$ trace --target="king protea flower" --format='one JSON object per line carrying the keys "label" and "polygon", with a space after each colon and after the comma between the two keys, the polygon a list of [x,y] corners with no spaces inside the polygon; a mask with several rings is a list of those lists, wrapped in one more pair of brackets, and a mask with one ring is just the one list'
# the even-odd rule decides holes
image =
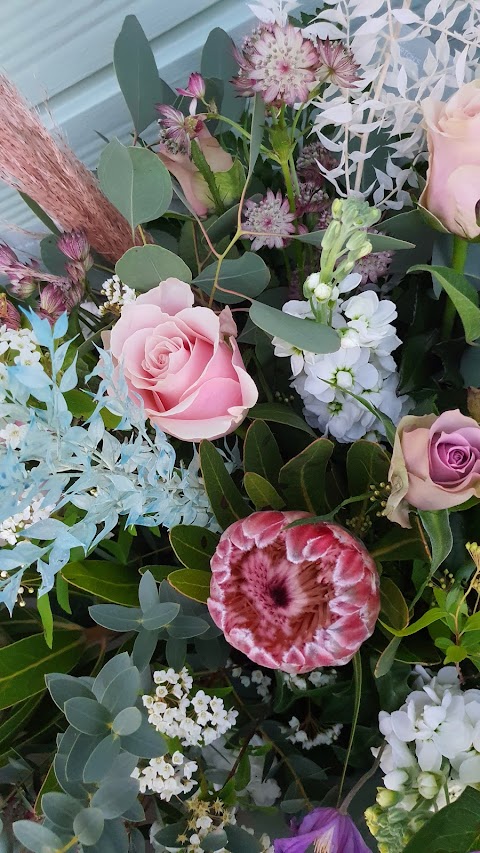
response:
{"label": "king protea flower", "polygon": [[247,97],[259,91],[266,103],[285,103],[290,105],[306,101],[315,82],[315,72],[318,65],[318,55],[313,42],[303,36],[301,30],[289,24],[284,26],[267,24],[254,31],[244,42],[241,50],[236,50],[235,55],[240,67],[239,75],[233,81],[239,93]]}
{"label": "king protea flower", "polygon": [[274,853],[304,853],[308,850],[313,850],[313,853],[371,853],[350,817],[333,808],[316,808],[305,817],[299,824],[293,822],[292,828],[294,832],[293,836],[289,838],[278,839],[274,840]]}
{"label": "king protea flower", "polygon": [[260,665],[294,674],[307,672],[322,666],[334,666],[348,663],[364,641],[372,634],[379,611],[379,579],[374,562],[361,542],[340,526],[332,523],[309,523],[288,528],[290,522],[309,517],[305,512],[260,511],[236,522],[224,531],[211,562],[212,576],[208,606],[211,616],[230,644]]}

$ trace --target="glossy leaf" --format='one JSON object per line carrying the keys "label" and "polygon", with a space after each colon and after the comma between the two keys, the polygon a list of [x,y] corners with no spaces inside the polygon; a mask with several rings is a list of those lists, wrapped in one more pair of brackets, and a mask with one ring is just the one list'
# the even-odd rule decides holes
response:
{"label": "glossy leaf", "polygon": [[5,718],[0,725],[0,753],[5,748],[10,748],[15,741],[15,737],[18,732],[21,732],[32,715],[42,698],[42,694],[38,694],[28,699],[27,699]]}
{"label": "glossy leaf", "polygon": [[334,447],[333,442],[325,438],[320,437],[282,467],[279,477],[280,486],[287,502],[288,507],[306,511],[316,514],[320,514],[328,508],[326,503],[325,488],[326,468]]}
{"label": "glossy leaf", "polygon": [[114,139],[102,151],[98,168],[98,176],[102,192],[123,215],[133,230],[140,224],[159,218],[169,207],[172,196],[172,186],[170,174],[158,156],[147,148],[122,145],[118,140]]}
{"label": "glossy leaf", "polygon": [[394,662],[401,642],[401,638],[394,637],[389,643],[380,656],[375,667],[374,674],[376,678],[381,678],[390,672]]}
{"label": "glossy leaf", "polygon": [[53,221],[48,215],[40,206],[40,205],[24,192],[18,190],[18,193],[22,199],[42,223],[44,225],[55,235],[59,237],[61,233]]}
{"label": "glossy leaf", "polygon": [[205,440],[200,443],[200,462],[206,490],[212,509],[218,522],[224,529],[236,520],[248,516],[251,511],[228,472],[222,459],[215,447],[211,442]]}
{"label": "glossy leaf", "polygon": [[169,277],[174,277],[186,282],[191,282],[192,276],[190,269],[179,256],[160,246],[151,244],[149,245],[132,247],[124,254],[116,264],[115,271],[123,283],[138,291],[145,292],[155,287]]}
{"label": "glossy leaf", "polygon": [[27,637],[0,649],[0,709],[8,707],[45,690],[45,674],[56,670],[67,672],[78,662],[83,649],[83,636],[77,631],[55,631],[51,650],[46,644],[42,633]]}
{"label": "glossy leaf", "polygon": [[245,437],[244,448],[244,472],[252,472],[259,475],[274,485],[278,484],[278,477],[283,461],[275,438],[272,432],[265,422],[261,420],[255,420],[250,426]]}
{"label": "glossy leaf", "polygon": [[429,511],[419,511],[418,515],[431,543],[431,560],[429,572],[421,588],[417,593],[416,600],[420,597],[421,593],[433,575],[446,559],[449,555],[453,547],[453,536],[450,525],[448,509],[443,510]]}
{"label": "glossy leaf", "polygon": [[198,602],[205,603],[209,597],[211,573],[209,571],[187,568],[174,571],[168,577],[168,581],[172,587],[182,594]]}
{"label": "glossy leaf", "polygon": [[44,631],[45,642],[49,648],[52,648],[53,638],[53,616],[48,593],[47,593],[37,597],[37,609],[40,616]]}
{"label": "glossy leaf", "polygon": [[314,432],[300,415],[296,414],[292,409],[279,403],[258,403],[249,410],[248,417],[259,419],[289,426],[307,433],[312,436],[316,436]]}
{"label": "glossy leaf", "polygon": [[114,66],[119,85],[131,115],[133,123],[137,133],[141,132],[156,119],[155,104],[160,103],[172,104],[175,99],[175,94],[165,82],[159,78],[156,62],[148,40],[137,18],[133,15],[126,15],[121,31],[114,44]]}
{"label": "glossy leaf", "polygon": [[469,853],[474,850],[480,849],[480,792],[471,787],[467,787],[456,801],[440,809],[416,834],[404,849],[404,853],[460,853]]}
{"label": "glossy leaf", "polygon": [[478,294],[476,290],[464,275],[447,267],[439,267],[424,265],[418,265],[411,268],[408,272],[423,271],[429,271],[445,291],[453,303],[461,319],[464,329],[467,343],[471,343],[480,337],[480,309],[478,305]]}
{"label": "glossy leaf", "polygon": [[[265,263],[258,254],[246,252],[240,258],[232,260],[223,260],[214,293],[215,301],[227,304],[234,304],[242,301],[247,297],[253,298],[261,294],[267,286],[270,278],[270,273]],[[193,284],[210,296],[214,287],[217,271],[217,262],[208,266],[194,279]],[[221,287],[236,292],[236,295],[222,292]]]}
{"label": "glossy leaf", "polygon": [[407,530],[396,525],[391,525],[396,529],[391,529],[383,536],[376,540],[373,548],[369,551],[373,557],[381,562],[398,561],[409,561],[415,559],[425,559],[425,550],[424,545],[416,527]]}
{"label": "glossy leaf", "polygon": [[340,348],[340,339],[338,335],[332,328],[309,319],[303,319],[289,315],[275,308],[257,301],[252,301],[249,316],[253,323],[271,336],[276,336],[298,348],[321,354],[335,352]]}
{"label": "glossy leaf", "polygon": [[380,584],[381,602],[381,610],[382,618],[386,620],[393,628],[401,630],[408,626],[409,616],[408,607],[402,593],[395,583],[388,577],[382,576]]}
{"label": "glossy leaf", "polygon": [[442,619],[446,615],[443,609],[434,607],[429,610],[420,618],[406,627],[399,630],[387,625],[382,620],[382,625],[384,625],[390,633],[399,638],[413,635],[424,628]]}
{"label": "glossy leaf", "polygon": [[180,562],[186,567],[191,569],[209,571],[210,569],[210,561],[218,544],[219,536],[205,528],[193,525],[176,525],[169,532],[170,542],[175,553]]}
{"label": "glossy leaf", "polygon": [[254,472],[247,472],[244,477],[244,486],[246,491],[256,510],[260,510],[269,507],[277,510],[282,509],[285,505],[285,501],[272,484],[263,477]]}
{"label": "glossy leaf", "polygon": [[89,560],[69,562],[62,570],[63,577],[73,586],[112,603],[134,607],[138,606],[138,576],[132,568],[115,563],[99,560]]}
{"label": "glossy leaf", "polygon": [[368,492],[370,485],[378,486],[382,482],[387,482],[390,463],[390,458],[383,447],[379,444],[362,439],[353,443],[347,452],[347,470],[349,490],[350,495],[358,495]]}

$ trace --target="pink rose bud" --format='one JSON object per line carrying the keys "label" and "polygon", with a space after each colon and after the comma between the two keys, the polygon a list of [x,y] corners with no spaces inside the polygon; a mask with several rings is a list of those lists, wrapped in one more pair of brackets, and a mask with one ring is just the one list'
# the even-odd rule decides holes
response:
{"label": "pink rose bud", "polygon": [[6,294],[2,293],[0,296],[0,326],[5,326],[9,329],[18,330],[21,325],[21,319],[20,314],[14,305],[7,298]]}
{"label": "pink rose bud", "polygon": [[143,400],[146,416],[164,432],[186,441],[198,441],[204,438],[215,439],[234,431],[257,400],[258,392],[255,384],[245,369],[237,343],[233,334],[227,342],[222,335],[219,318],[211,308],[194,306],[194,296],[189,284],[170,277],[131,303],[124,304],[120,317],[111,332],[104,335],[104,344],[111,352],[115,364],[121,364],[133,401]]}
{"label": "pink rose bud", "polygon": [[234,523],[223,533],[211,562],[212,576],[208,606],[211,616],[229,643],[259,665],[295,674],[308,672],[322,666],[336,666],[348,663],[362,644],[373,632],[380,608],[379,579],[374,561],[360,541],[338,524],[315,522],[288,528],[290,522],[309,517],[305,512],[260,511]]}
{"label": "pink rose bud", "polygon": [[444,412],[440,415],[406,416],[400,420],[397,429],[389,475],[391,493],[387,502],[386,513],[388,518],[404,527],[410,527],[408,505],[421,510],[439,510],[461,505],[474,496],[480,497],[480,425],[472,418],[464,416],[458,409]]}
{"label": "pink rose bud", "polygon": [[470,240],[477,238],[480,234],[479,204],[480,198],[480,148],[478,144],[480,133],[480,80],[476,79],[460,88],[447,102],[443,103],[430,96],[422,103],[427,131],[429,154],[429,166],[426,185],[419,201],[420,205],[437,219],[440,228]]}

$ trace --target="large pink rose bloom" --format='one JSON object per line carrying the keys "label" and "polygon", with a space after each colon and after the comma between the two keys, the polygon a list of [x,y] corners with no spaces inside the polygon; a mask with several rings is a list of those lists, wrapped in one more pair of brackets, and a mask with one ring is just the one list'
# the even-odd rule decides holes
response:
{"label": "large pink rose bloom", "polygon": [[420,510],[440,510],[460,505],[475,495],[480,498],[480,426],[474,419],[463,415],[459,410],[445,411],[442,415],[406,416],[400,420],[397,429],[389,475],[391,494],[387,503],[386,513],[389,518],[404,527],[409,527],[408,504]]}
{"label": "large pink rose bloom", "polygon": [[478,216],[478,206],[480,199],[480,79],[463,85],[445,104],[431,97],[426,99],[422,105],[426,122],[429,153],[429,166],[426,186],[420,199],[420,204],[436,217],[447,231],[469,240],[480,236],[480,226]]}
{"label": "large pink rose bloom", "polygon": [[346,664],[373,631],[379,612],[379,579],[374,562],[360,541],[337,524],[315,523],[286,528],[292,521],[309,516],[306,512],[261,511],[234,523],[223,533],[211,562],[212,576],[208,606],[211,616],[230,644],[260,665],[294,674],[308,672],[318,667]]}
{"label": "large pink rose bloom", "polygon": [[229,312],[224,327],[223,320],[207,307],[193,307],[194,296],[189,284],[170,277],[131,303],[124,305],[120,318],[104,341],[116,364],[120,363],[133,399],[141,398],[148,418],[168,434],[187,441],[219,438],[235,430],[258,399],[256,385],[246,371],[234,335],[235,325]]}

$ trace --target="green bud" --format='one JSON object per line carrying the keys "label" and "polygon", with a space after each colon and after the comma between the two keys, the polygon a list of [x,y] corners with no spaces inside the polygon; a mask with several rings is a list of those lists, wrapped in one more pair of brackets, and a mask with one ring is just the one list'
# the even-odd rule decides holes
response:
{"label": "green bud", "polygon": [[389,808],[397,804],[402,797],[402,793],[382,788],[378,788],[377,791],[376,802],[384,809]]}
{"label": "green bud", "polygon": [[331,212],[334,220],[339,220],[342,218],[343,208],[343,199],[335,199],[332,204],[331,208]]}

